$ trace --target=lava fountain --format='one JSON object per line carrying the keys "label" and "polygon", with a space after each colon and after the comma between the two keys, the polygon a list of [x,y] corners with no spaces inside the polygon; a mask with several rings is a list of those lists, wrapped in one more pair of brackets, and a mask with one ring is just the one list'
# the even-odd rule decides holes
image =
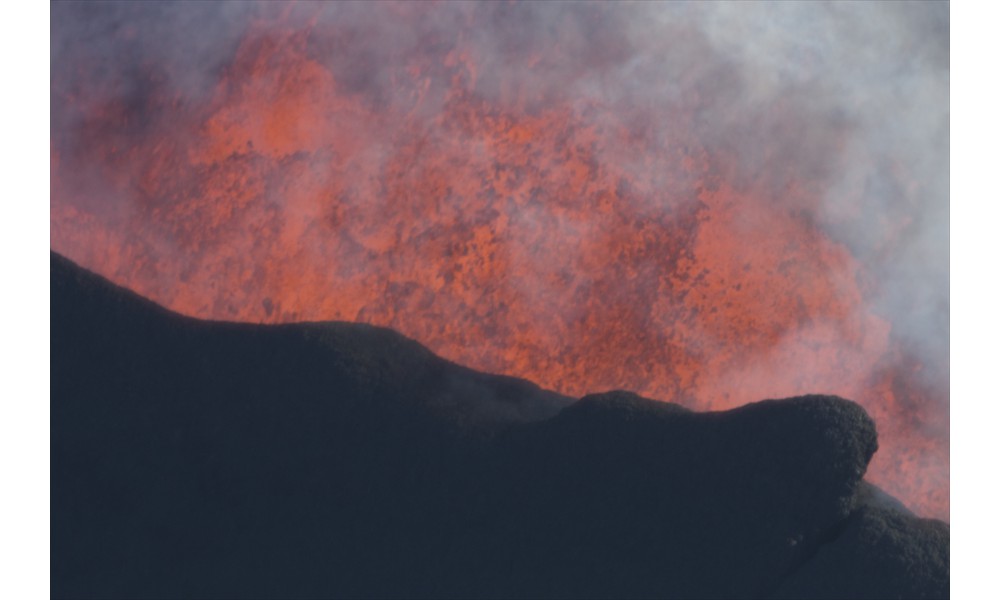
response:
{"label": "lava fountain", "polygon": [[203,318],[263,322],[345,319],[393,327],[449,359],[482,370],[520,376],[573,396],[620,387],[703,410],[810,392],[839,394],[862,403],[879,424],[881,445],[868,477],[923,515],[948,519],[948,7],[943,5],[435,3],[309,4],[147,3],[57,3],[52,6],[51,123],[51,245],[54,250],[176,311]]}

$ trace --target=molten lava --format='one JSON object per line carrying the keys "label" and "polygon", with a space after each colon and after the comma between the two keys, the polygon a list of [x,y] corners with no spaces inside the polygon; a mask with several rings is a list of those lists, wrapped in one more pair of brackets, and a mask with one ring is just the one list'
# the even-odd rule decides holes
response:
{"label": "molten lava", "polygon": [[[948,518],[947,381],[919,375],[929,368],[897,332],[894,317],[874,306],[884,284],[848,242],[832,233],[823,207],[830,173],[769,142],[756,128],[802,135],[802,152],[844,153],[850,123],[817,124],[816,114],[792,100],[732,115],[720,101],[740,77],[729,69],[694,70],[691,55],[714,53],[706,37],[676,25],[651,42],[622,23],[625,10],[580,4],[543,31],[517,6],[407,4],[263,5],[225,18],[211,65],[197,65],[186,50],[160,48],[173,34],[141,8],[53,8],[54,38],[71,40],[52,54],[52,248],[173,310],[203,318],[263,322],[340,319],[378,324],[402,331],[449,359],[482,370],[520,376],[573,396],[620,387],[699,409],[724,409],[755,400],[813,392],[838,394],[864,404],[879,425],[881,447],[868,476],[923,515]],[[127,12],[99,34],[100,44],[69,34],[79,19],[102,22],[102,9]],[[844,222],[871,220],[845,200]],[[663,57],[634,64],[638,45]],[[628,87],[655,80],[655,99]],[[890,261],[894,246],[887,225],[884,255]]]}

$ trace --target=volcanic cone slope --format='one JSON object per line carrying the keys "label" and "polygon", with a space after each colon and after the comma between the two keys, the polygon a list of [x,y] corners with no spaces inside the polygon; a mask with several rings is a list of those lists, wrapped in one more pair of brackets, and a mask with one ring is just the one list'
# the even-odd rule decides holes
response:
{"label": "volcanic cone slope", "polygon": [[53,254],[51,260],[51,595],[66,598],[570,597],[747,598],[760,597],[945,597],[948,593],[949,526],[918,518],[861,479],[877,446],[875,425],[860,406],[838,397],[814,396],[764,401],[726,412],[700,413],[619,391],[575,401],[522,380],[476,372],[437,357],[417,343],[389,330],[353,323],[308,323],[272,326],[200,321],[172,313]]}

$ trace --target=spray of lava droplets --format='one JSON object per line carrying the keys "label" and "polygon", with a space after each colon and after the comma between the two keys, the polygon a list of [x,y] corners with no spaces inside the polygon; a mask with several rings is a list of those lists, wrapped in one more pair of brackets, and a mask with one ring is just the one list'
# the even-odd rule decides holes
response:
{"label": "spray of lava droplets", "polygon": [[51,243],[54,250],[179,312],[205,318],[262,322],[341,319],[391,326],[452,360],[483,370],[525,377],[572,396],[619,387],[704,410],[809,392],[835,393],[861,402],[879,423],[881,447],[868,476],[923,515],[948,519],[948,110],[948,5],[935,3],[527,4],[499,3],[56,3],[52,5]]}

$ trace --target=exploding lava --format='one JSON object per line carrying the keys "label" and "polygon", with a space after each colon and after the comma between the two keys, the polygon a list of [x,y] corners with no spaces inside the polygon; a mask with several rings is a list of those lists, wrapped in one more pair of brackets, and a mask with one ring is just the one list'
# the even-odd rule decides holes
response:
{"label": "exploding lava", "polygon": [[[809,392],[835,393],[862,403],[879,424],[881,447],[868,476],[923,515],[949,518],[947,372],[910,348],[895,321],[876,301],[885,283],[842,231],[854,222],[880,223],[880,260],[890,263],[908,224],[871,215],[848,186],[835,216],[828,211],[830,181],[850,143],[853,125],[793,96],[772,103],[734,100],[747,93],[744,77],[683,14],[652,32],[637,26],[634,15],[613,5],[529,6],[499,4],[137,5],[53,5],[51,242],[53,249],[174,310],[202,318],[266,322],[340,319],[388,326],[418,340],[443,356],[478,369],[520,376],[572,396],[619,387],[704,410]],[[889,161],[897,180],[919,185],[919,175]]]}

